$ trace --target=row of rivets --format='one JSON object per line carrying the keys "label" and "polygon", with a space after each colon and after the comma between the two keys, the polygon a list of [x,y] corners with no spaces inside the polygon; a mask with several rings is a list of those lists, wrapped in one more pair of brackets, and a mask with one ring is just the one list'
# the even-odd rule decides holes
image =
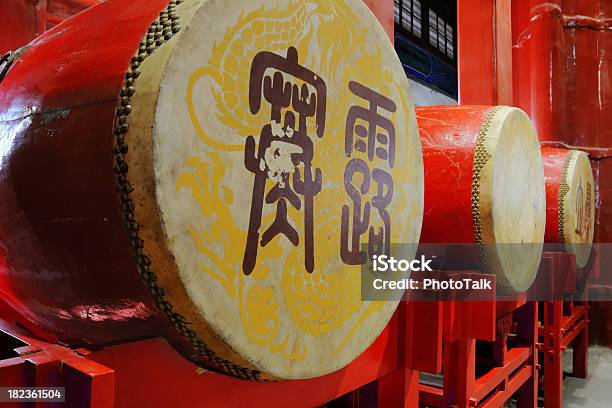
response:
{"label": "row of rivets", "polygon": [[558,199],[558,221],[559,241],[564,251],[566,250],[565,244],[566,244],[565,234],[564,211],[564,200],[565,196],[569,193],[570,189],[569,185],[567,181],[569,168],[572,157],[572,155],[568,154],[564,162],[561,173],[561,179],[559,188]]}
{"label": "row of rivets", "polygon": [[481,216],[480,211],[480,191],[481,173],[483,168],[492,157],[486,147],[486,139],[492,122],[499,109],[494,107],[486,116],[480,129],[476,142],[476,146],[474,156],[473,175],[472,179],[471,198],[471,207],[473,226],[474,239],[478,247],[483,268],[486,271],[488,267],[487,257],[483,246]]}
{"label": "row of rivets", "polygon": [[137,54],[131,59],[130,68],[125,76],[125,81],[120,93],[120,106],[116,109],[117,117],[115,128],[116,144],[113,150],[115,161],[113,169],[116,175],[117,187],[124,216],[124,223],[128,231],[131,245],[134,252],[139,273],[156,301],[158,307],[168,318],[175,329],[189,341],[200,354],[191,356],[195,363],[217,367],[230,374],[242,378],[261,381],[261,372],[237,366],[217,356],[205,343],[198,339],[197,334],[189,327],[189,323],[179,314],[173,311],[173,305],[165,299],[165,291],[157,283],[157,278],[151,269],[151,261],[144,252],[144,241],[138,237],[139,224],[135,219],[133,213],[135,206],[129,195],[134,189],[127,180],[128,165],[124,158],[129,149],[124,137],[129,131],[128,117],[133,110],[129,99],[136,93],[135,82],[141,73],[140,64],[161,45],[180,31],[179,18],[175,7],[183,1],[173,0],[148,29],[146,36],[141,42]]}

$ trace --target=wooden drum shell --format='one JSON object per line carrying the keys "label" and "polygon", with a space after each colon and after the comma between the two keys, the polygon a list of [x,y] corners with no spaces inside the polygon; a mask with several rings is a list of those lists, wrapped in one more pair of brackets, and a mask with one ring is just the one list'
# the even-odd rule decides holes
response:
{"label": "wooden drum shell", "polygon": [[98,343],[139,338],[156,334],[162,325],[157,311],[138,274],[122,219],[113,170],[113,126],[118,95],[134,52],[151,23],[168,2],[161,0],[147,0],[122,6],[122,17],[118,21],[116,3],[105,2],[95,6],[86,14],[80,14],[47,32],[28,45],[24,52],[27,57],[18,59],[0,84],[0,134],[3,140],[0,192],[0,224],[3,266],[0,270],[0,290],[7,303],[40,328],[63,341]]}

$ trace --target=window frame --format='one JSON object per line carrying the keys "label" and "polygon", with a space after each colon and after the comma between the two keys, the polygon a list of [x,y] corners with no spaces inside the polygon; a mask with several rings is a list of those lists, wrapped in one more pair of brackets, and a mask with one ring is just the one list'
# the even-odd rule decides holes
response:
{"label": "window frame", "polygon": [[[439,1],[435,0],[419,0],[421,5],[421,37],[416,36],[412,31],[405,28],[402,24],[403,5],[406,2],[415,0],[394,0],[394,21],[395,31],[406,38],[416,42],[427,49],[442,60],[448,62],[457,68],[457,32],[456,9],[452,10],[448,10],[449,3],[446,0]],[[436,45],[431,45],[430,28],[430,10],[436,13]],[[440,39],[438,27],[439,21],[443,22],[444,33],[442,36],[444,41],[444,45],[442,50],[438,47]],[[395,21],[396,15],[396,3],[400,6],[399,23]],[[452,46],[452,52],[449,56],[448,47],[449,41]],[[452,39],[448,35],[448,30],[449,26],[451,29]],[[414,16],[412,16],[411,24],[414,28]],[[447,6],[446,10],[443,5]]]}

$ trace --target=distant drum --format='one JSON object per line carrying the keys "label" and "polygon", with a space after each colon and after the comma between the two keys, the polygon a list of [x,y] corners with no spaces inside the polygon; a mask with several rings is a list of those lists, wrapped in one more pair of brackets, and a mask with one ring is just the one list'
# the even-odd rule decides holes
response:
{"label": "distant drum", "polygon": [[543,167],[537,136],[528,116],[520,109],[503,106],[443,106],[417,108],[417,119],[423,146],[425,177],[425,207],[421,243],[473,244],[480,254],[482,268],[496,275],[497,289],[504,293],[528,290],[537,273],[544,239],[546,202]]}
{"label": "distant drum", "polygon": [[423,212],[423,169],[421,147],[408,81],[388,37],[362,0],[318,0],[130,1],[110,0],[94,6],[45,33],[15,55],[6,77],[0,83],[0,241],[5,267],[0,268],[0,294],[28,322],[46,332],[49,338],[72,344],[113,342],[163,335],[184,355],[199,365],[242,378],[257,380],[305,378],[323,375],[349,364],[375,340],[394,312],[398,302],[370,302],[360,300],[360,266],[375,253],[389,249],[391,243],[418,243]]}
{"label": "distant drum", "polygon": [[554,148],[542,148],[542,154],[546,181],[547,203],[547,218],[545,242],[550,243],[560,243],[566,251],[575,254],[577,267],[582,267],[586,265],[590,257],[594,232],[595,204],[595,188],[590,161],[586,153],[580,151]]}

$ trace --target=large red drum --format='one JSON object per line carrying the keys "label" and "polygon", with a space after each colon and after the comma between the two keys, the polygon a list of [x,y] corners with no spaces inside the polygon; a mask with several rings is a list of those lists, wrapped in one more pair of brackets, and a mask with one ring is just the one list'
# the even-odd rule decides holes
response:
{"label": "large red drum", "polygon": [[3,265],[0,271],[0,294],[28,323],[65,342],[100,344],[163,335],[194,363],[243,378],[258,380],[314,377],[346,366],[375,340],[394,312],[398,301],[377,302],[361,301],[359,269],[371,252],[395,242],[418,243],[422,219],[423,185],[421,146],[407,79],[386,34],[361,0],[290,2],[278,0],[171,1],[155,0],[134,1],[108,0],[59,25],[13,55],[7,75],[0,83],[0,244]]}
{"label": "large red drum", "polygon": [[425,207],[421,243],[473,244],[480,254],[483,269],[496,275],[497,289],[504,294],[528,289],[536,276],[541,255],[545,224],[545,193],[543,167],[536,133],[527,115],[520,109],[502,106],[442,106],[417,108],[417,119],[423,147],[425,178]]}
{"label": "large red drum", "polygon": [[586,153],[574,150],[554,148],[542,148],[542,155],[546,180],[547,206],[547,220],[545,238],[546,243],[561,244],[567,252],[575,254],[577,267],[585,266],[590,257],[594,233],[595,203],[595,186],[590,161]]}

